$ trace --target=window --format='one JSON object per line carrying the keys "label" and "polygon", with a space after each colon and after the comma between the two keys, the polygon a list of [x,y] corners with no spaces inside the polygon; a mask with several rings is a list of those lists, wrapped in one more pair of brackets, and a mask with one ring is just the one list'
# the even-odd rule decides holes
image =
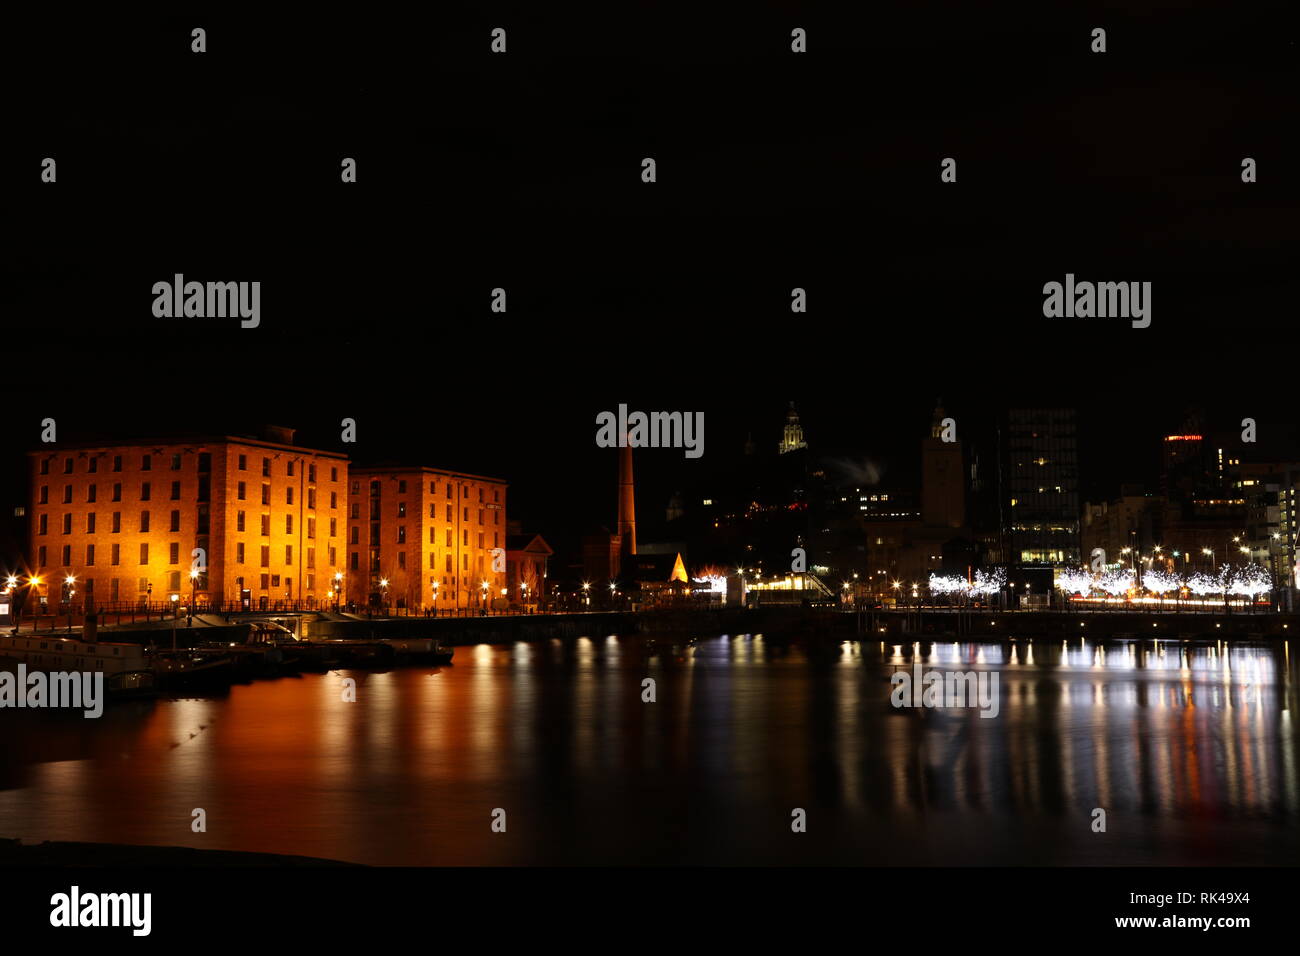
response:
{"label": "window", "polygon": [[350,535],[349,544],[359,544],[359,528],[353,525],[350,529]]}
{"label": "window", "polygon": [[264,513],[261,517],[261,536],[270,536],[270,515]]}
{"label": "window", "polygon": [[406,528],[404,525],[400,525],[397,530],[397,543],[402,544],[406,542]]}
{"label": "window", "polygon": [[236,545],[236,564],[245,564],[245,544],[239,541]]}
{"label": "window", "polygon": [[306,553],[307,565],[308,568],[315,568],[315,548],[308,548]]}
{"label": "window", "polygon": [[429,533],[429,544],[436,544],[436,529],[430,526]]}
{"label": "window", "polygon": [[122,472],[122,455],[116,455],[113,459],[113,472]]}
{"label": "window", "polygon": [[398,565],[399,569],[405,569],[406,565],[406,551],[398,552]]}
{"label": "window", "polygon": [[398,517],[402,518],[406,517],[406,502],[403,501],[398,503]]}
{"label": "window", "polygon": [[463,537],[462,544],[465,548],[469,546],[469,532],[467,529],[463,531]]}
{"label": "window", "polygon": [[337,522],[335,518],[329,518],[329,536],[332,538],[337,536]]}
{"label": "window", "polygon": [[262,460],[262,474],[269,477],[271,473],[270,466],[271,468],[270,459],[264,457]]}
{"label": "window", "polygon": [[64,474],[73,474],[73,458],[65,458],[64,465]]}
{"label": "window", "polygon": [[86,555],[85,564],[92,567],[95,563],[95,544],[90,544],[86,546]]}
{"label": "window", "polygon": [[286,504],[291,505],[294,503],[294,490],[291,486],[286,489]]}
{"label": "window", "polygon": [[285,534],[293,534],[293,515],[285,515]]}
{"label": "window", "polygon": [[315,532],[316,522],[316,518],[309,518],[307,521],[307,536],[310,540],[316,538]]}
{"label": "window", "polygon": [[44,514],[40,514],[38,521],[38,534],[43,535],[47,534],[48,528],[48,515]]}
{"label": "window", "polygon": [[447,504],[446,508],[445,519],[447,522],[451,522],[453,519],[452,506]]}
{"label": "window", "polygon": [[122,487],[121,483],[115,483],[113,486],[113,490],[112,501],[117,502],[121,501]]}
{"label": "window", "polygon": [[293,545],[285,545],[285,565],[293,565]]}
{"label": "window", "polygon": [[314,510],[316,507],[316,490],[313,488],[309,488],[307,492],[307,507]]}
{"label": "window", "polygon": [[477,546],[480,550],[484,547],[484,533],[480,532],[477,536]]}
{"label": "window", "polygon": [[237,483],[237,500],[246,500],[246,484],[242,481]]}
{"label": "window", "polygon": [[244,454],[239,454],[237,464],[238,470],[243,471],[247,470],[247,456]]}
{"label": "window", "polygon": [[178,454],[172,454],[170,460],[171,470],[181,470],[181,456]]}
{"label": "window", "polygon": [[148,543],[141,543],[139,547],[139,565],[147,565],[149,562],[149,547]]}
{"label": "window", "polygon": [[71,545],[63,545],[61,553],[61,565],[64,567],[70,567],[71,563]]}
{"label": "window", "polygon": [[211,472],[211,454],[207,452],[201,452],[198,457],[198,471],[201,473],[207,473]]}
{"label": "window", "polygon": [[429,509],[429,519],[436,519],[436,504],[430,502]]}
{"label": "window", "polygon": [[180,510],[172,510],[170,513],[170,526],[169,530],[173,533],[178,533],[180,530]]}
{"label": "window", "polygon": [[350,561],[349,568],[354,571],[358,569],[359,565],[358,556],[358,552],[351,552],[349,558]]}
{"label": "window", "polygon": [[338,482],[338,472],[337,467],[331,467],[331,482]]}
{"label": "window", "polygon": [[169,544],[169,564],[174,565],[179,564],[179,544],[174,542]]}
{"label": "window", "polygon": [[171,481],[171,491],[170,500],[176,501],[181,499],[181,485],[180,481]]}
{"label": "window", "polygon": [[445,546],[449,548],[452,547],[452,533],[451,529],[447,529],[445,533]]}
{"label": "window", "polygon": [[331,568],[337,564],[336,558],[337,556],[335,547],[331,545],[328,549],[328,561]]}
{"label": "window", "polygon": [[330,509],[337,509],[337,492],[330,492]]}
{"label": "window", "polygon": [[269,567],[269,555],[270,549],[269,545],[263,545],[261,548],[261,552],[260,556],[261,560],[260,567]]}
{"label": "window", "polygon": [[47,504],[49,499],[49,487],[44,485],[40,487],[38,503],[41,504]]}
{"label": "window", "polygon": [[242,511],[238,511],[236,515],[236,532],[244,532],[246,529],[246,512]]}
{"label": "window", "polygon": [[359,503],[353,502],[350,507],[350,517],[353,519],[359,519]]}
{"label": "window", "polygon": [[151,486],[150,482],[143,482],[141,486],[140,501],[149,501],[151,496]]}
{"label": "window", "polygon": [[96,529],[96,512],[91,512],[87,514],[86,531],[89,534],[94,534]]}
{"label": "window", "polygon": [[72,513],[66,513],[62,515],[62,528],[61,533],[66,535],[71,534],[72,520]]}
{"label": "window", "polygon": [[481,525],[485,523],[485,514],[484,509],[478,509],[478,523]]}
{"label": "window", "polygon": [[270,484],[263,484],[262,487],[261,504],[270,506]]}
{"label": "window", "polygon": [[72,503],[72,494],[73,490],[71,485],[65,485],[63,492],[63,503],[68,504]]}
{"label": "window", "polygon": [[44,475],[49,474],[49,459],[41,460],[40,470],[40,474]]}
{"label": "window", "polygon": [[270,577],[269,574],[264,573],[260,575],[260,588],[263,590],[267,590],[269,585],[269,581]]}
{"label": "window", "polygon": [[116,534],[121,532],[121,512],[113,512],[111,532]]}
{"label": "window", "polygon": [[97,468],[98,458],[92,456],[88,461],[88,469],[87,469],[89,473],[97,473]]}
{"label": "window", "polygon": [[168,572],[167,585],[169,591],[178,592],[181,586],[180,575],[179,571]]}
{"label": "window", "polygon": [[87,487],[87,503],[95,503],[97,499],[97,486],[92,483]]}
{"label": "window", "polygon": [[142,511],[140,514],[140,525],[139,529],[141,533],[147,533],[150,529],[150,511]]}
{"label": "window", "polygon": [[295,475],[295,463],[292,459],[287,462],[287,475],[291,477]]}
{"label": "window", "polygon": [[141,471],[151,471],[151,455],[146,454],[142,456]]}
{"label": "window", "polygon": [[398,485],[398,494],[405,494],[407,489],[405,480],[399,480]]}
{"label": "window", "polygon": [[316,482],[317,478],[316,467],[315,463],[308,466],[308,481],[312,483]]}

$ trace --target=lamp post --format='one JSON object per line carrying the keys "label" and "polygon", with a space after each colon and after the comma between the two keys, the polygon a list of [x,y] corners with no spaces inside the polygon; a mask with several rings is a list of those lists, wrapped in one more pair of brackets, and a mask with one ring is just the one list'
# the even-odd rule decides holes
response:
{"label": "lamp post", "polygon": [[485,580],[481,582],[481,599],[482,603],[481,610],[481,616],[487,616],[488,610],[489,583]]}
{"label": "lamp post", "polygon": [[590,605],[590,582],[582,582],[583,602],[584,606],[589,607]]}
{"label": "lamp post", "polygon": [[195,610],[197,580],[200,572],[196,569],[191,569],[189,573],[191,584],[191,601],[188,608],[187,615],[187,626],[192,628]]}
{"label": "lamp post", "polygon": [[68,633],[71,634],[73,623],[73,610],[72,603],[75,596],[75,587],[76,579],[74,575],[68,574],[64,581],[68,611]]}
{"label": "lamp post", "polygon": [[387,578],[383,578],[379,581],[381,589],[381,606],[384,610],[384,613],[387,614],[387,597],[389,582]]}
{"label": "lamp post", "polygon": [[1210,556],[1212,560],[1212,573],[1217,572],[1217,562],[1215,550],[1207,547],[1201,549],[1201,553],[1204,555]]}
{"label": "lamp post", "polygon": [[436,620],[438,614],[438,607],[437,605],[439,593],[439,583],[435,580],[432,584],[433,615]]}
{"label": "lamp post", "polygon": [[336,571],[334,575],[336,606],[336,613],[339,613],[341,606],[341,599],[343,576],[342,571]]}

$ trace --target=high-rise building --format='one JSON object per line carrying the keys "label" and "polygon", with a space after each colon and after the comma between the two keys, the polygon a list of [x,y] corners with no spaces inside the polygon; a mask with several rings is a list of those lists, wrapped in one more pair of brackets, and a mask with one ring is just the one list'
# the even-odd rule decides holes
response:
{"label": "high-rise building", "polygon": [[346,583],[347,600],[360,605],[388,605],[411,608],[478,608],[497,604],[506,585],[506,482],[499,479],[415,466],[354,466],[350,472]]}
{"label": "high-rise building", "polygon": [[783,454],[807,448],[799,418],[792,401],[786,416],[786,423],[783,430],[783,435],[778,448],[779,453]]}
{"label": "high-rise building", "polygon": [[263,439],[228,436],[74,445],[29,453],[31,485],[29,572],[40,576],[39,602],[75,597],[100,606],[164,601],[239,604],[255,608],[290,602],[310,605],[330,602],[334,574],[342,569],[348,462],[345,455],[296,446],[293,429],[267,429]]}
{"label": "high-rise building", "polygon": [[1079,473],[1075,411],[1057,408],[1022,408],[1008,410],[1003,429],[1000,484],[1002,500],[1004,561],[1011,564],[1030,565],[1078,564],[1080,560],[1080,508],[1078,494]]}

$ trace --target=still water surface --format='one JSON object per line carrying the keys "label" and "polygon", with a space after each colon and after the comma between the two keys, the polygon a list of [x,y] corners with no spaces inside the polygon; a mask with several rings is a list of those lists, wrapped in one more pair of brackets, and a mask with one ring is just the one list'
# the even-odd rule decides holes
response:
{"label": "still water surface", "polygon": [[[1300,759],[1295,732],[1296,667],[1288,644],[1257,646],[1141,642],[847,643],[818,651],[746,634],[671,644],[617,637],[461,647],[452,667],[316,674],[237,686],[221,697],[117,703],[98,722],[60,714],[0,710],[0,836],[272,852],[377,864],[691,863],[1004,864],[1291,864],[1300,858]],[[890,705],[890,673],[911,667],[916,652],[925,668],[997,672],[1000,713],[896,709]],[[192,809],[206,810],[207,833],[191,832]],[[791,832],[793,809],[807,811],[807,833]],[[343,702],[343,678],[357,680],[356,702]],[[655,703],[641,700],[646,676],[657,680]],[[1093,832],[1094,807],[1106,810],[1106,833]],[[490,829],[497,808],[505,810],[506,833]]]}

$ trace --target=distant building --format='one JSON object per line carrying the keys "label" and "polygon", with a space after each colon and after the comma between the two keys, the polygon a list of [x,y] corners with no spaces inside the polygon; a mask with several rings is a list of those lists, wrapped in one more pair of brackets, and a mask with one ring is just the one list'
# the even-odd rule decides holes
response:
{"label": "distant building", "polygon": [[263,438],[225,436],[69,445],[29,453],[31,515],[27,573],[40,577],[37,599],[43,605],[65,600],[89,601],[98,606],[168,602],[246,604],[254,609],[291,601],[308,605],[331,603],[334,575],[344,569],[344,528],[349,468],[345,455],[295,446],[293,429],[267,429]]}
{"label": "distant building", "polygon": [[509,534],[506,539],[506,566],[508,595],[511,603],[533,604],[545,598],[548,578],[548,562],[555,552],[540,534]]}
{"label": "distant building", "polygon": [[346,598],[355,605],[388,605],[413,608],[478,608],[497,605],[506,586],[506,482],[500,479],[423,467],[401,466],[353,467],[350,474],[346,582]]}
{"label": "distant building", "polygon": [[783,430],[783,435],[778,448],[780,455],[807,448],[799,418],[794,406],[794,402],[790,402],[789,410],[786,415],[786,423]]}
{"label": "distant building", "polygon": [[1003,426],[999,484],[1002,501],[1003,553],[1001,563],[1023,565],[1077,565],[1081,558],[1080,530],[1079,469],[1075,412],[1067,408],[1020,408],[1008,410]]}

